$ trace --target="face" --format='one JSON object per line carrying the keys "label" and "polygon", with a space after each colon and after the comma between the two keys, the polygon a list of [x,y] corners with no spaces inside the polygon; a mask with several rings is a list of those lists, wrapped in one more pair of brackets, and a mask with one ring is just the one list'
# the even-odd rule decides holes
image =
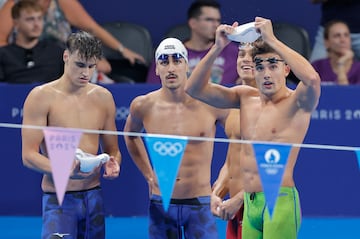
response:
{"label": "face", "polygon": [[211,7],[202,7],[201,14],[199,17],[190,20],[189,24],[192,30],[193,34],[194,34],[208,41],[214,41],[215,37],[215,33],[218,26],[220,25],[221,19],[220,11],[218,9]]}
{"label": "face", "polygon": [[23,9],[20,13],[20,14],[19,18],[14,20],[15,29],[16,29],[18,36],[20,36],[30,40],[35,38],[39,38],[43,30],[43,15],[41,11],[37,11],[30,9]]}
{"label": "face", "polygon": [[241,81],[245,84],[250,84],[253,80],[254,82],[254,64],[253,62],[251,53],[253,48],[251,44],[240,44],[239,49],[237,60],[237,71]]}
{"label": "face", "polygon": [[165,87],[171,89],[176,89],[185,84],[186,78],[187,80],[188,65],[185,59],[179,54],[175,54],[171,55],[161,55],[157,61],[156,66],[156,74],[160,77],[163,87]]}
{"label": "face", "polygon": [[83,59],[79,56],[78,52],[71,53],[67,50],[65,50],[63,58],[65,64],[65,68],[64,72],[66,76],[72,83],[73,84],[79,86],[83,86],[87,84],[90,80],[96,68],[97,60],[96,58],[92,58],[87,60]]}
{"label": "face", "polygon": [[329,53],[334,53],[337,55],[344,55],[350,48],[351,50],[351,43],[350,32],[348,28],[345,24],[341,23],[336,23],[330,27],[329,32],[328,39],[325,40],[325,44],[327,49],[328,49]]}
{"label": "face", "polygon": [[266,95],[273,95],[286,85],[286,77],[289,73],[290,69],[281,58],[280,56],[274,53],[268,53],[264,54],[259,54],[254,57],[255,69],[255,79],[258,87],[261,92]]}

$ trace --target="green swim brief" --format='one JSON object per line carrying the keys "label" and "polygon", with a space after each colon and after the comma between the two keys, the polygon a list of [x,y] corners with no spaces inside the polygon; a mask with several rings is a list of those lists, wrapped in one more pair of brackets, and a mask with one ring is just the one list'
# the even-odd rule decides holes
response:
{"label": "green swim brief", "polygon": [[244,193],[244,211],[242,237],[248,239],[296,239],[298,234],[301,222],[301,212],[298,192],[295,187],[280,187],[279,193],[275,208],[271,220],[268,210],[266,206],[265,197],[263,192],[251,193]]}

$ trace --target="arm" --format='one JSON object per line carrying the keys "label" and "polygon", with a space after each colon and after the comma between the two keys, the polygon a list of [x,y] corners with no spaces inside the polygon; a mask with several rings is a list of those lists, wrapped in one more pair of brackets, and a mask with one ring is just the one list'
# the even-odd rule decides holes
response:
{"label": "arm", "polygon": [[222,201],[225,196],[229,191],[229,184],[230,176],[228,170],[230,166],[230,161],[229,156],[233,153],[231,149],[231,145],[229,145],[227,153],[226,161],[220,171],[218,178],[215,182],[213,186],[213,191],[211,197],[211,209],[213,214],[219,217],[224,220],[228,220],[232,219],[243,204],[243,197],[244,191],[242,190],[235,195],[231,196],[228,200]]}
{"label": "arm", "polygon": [[[22,128],[22,159],[24,166],[41,173],[51,175],[52,172],[49,158],[39,153],[40,149],[45,150],[43,131],[38,129],[32,129]],[[44,86],[40,86],[33,89],[28,96],[25,101],[23,109],[23,125],[48,126],[48,114],[50,110],[50,103],[52,99],[52,92],[49,92]],[[91,177],[100,170],[100,167],[96,167],[93,171],[86,173],[80,171],[80,163],[75,159],[70,177],[72,179],[82,179]]]}
{"label": "arm", "polygon": [[225,31],[230,32],[234,29],[232,26],[220,25],[216,31],[216,37],[215,44],[211,48],[207,54],[203,57],[199,63],[194,69],[186,83],[185,90],[188,94],[195,98],[213,106],[220,108],[239,107],[240,99],[236,91],[234,88],[230,88],[217,84],[211,83],[209,80],[212,66],[214,62],[217,57],[230,41],[229,41],[224,33]]}
{"label": "arm", "polygon": [[227,158],[219,173],[218,177],[214,183],[212,188],[211,201],[211,209],[212,213],[216,216],[220,216],[219,213],[218,208],[222,203],[223,198],[224,198],[229,191],[229,178],[228,171]]}
{"label": "arm", "polygon": [[[104,134],[100,137],[102,137],[102,142],[103,150],[110,155],[110,159],[104,166],[105,171],[104,174],[104,178],[109,179],[113,179],[119,176],[120,170],[121,159],[121,155],[118,144],[118,136],[110,134]],[[107,116],[106,114],[106,119],[103,130],[112,131],[117,131],[115,121],[115,117],[116,109],[115,105],[114,100],[110,92],[106,90],[103,101],[106,108]]]}
{"label": "arm", "polygon": [[[125,141],[129,153],[134,162],[145,178],[151,187],[154,182],[154,175],[144,144],[140,136],[132,136],[124,135]],[[130,107],[130,113],[127,119],[124,129],[125,132],[142,132],[143,128],[143,119],[141,113],[141,106],[143,98],[143,96],[135,98]]]}
{"label": "arm", "polygon": [[0,9],[0,46],[3,46],[8,44],[8,39],[12,31],[14,25],[11,14],[11,10],[14,4],[14,0],[7,0],[4,4]]}
{"label": "arm", "polygon": [[234,218],[236,214],[243,204],[244,200],[244,190],[242,190],[227,200],[222,203],[219,207],[219,217],[224,220],[229,220]]}
{"label": "arm", "polygon": [[255,17],[255,26],[261,33],[262,39],[274,49],[285,61],[290,67],[293,72],[297,78],[301,81],[298,85],[295,91],[298,106],[308,111],[312,111],[316,107],[319,100],[320,94],[320,78],[318,74],[310,63],[302,56],[298,53],[287,46],[280,41],[274,36],[272,24],[270,20],[259,17]]}
{"label": "arm", "polygon": [[[51,174],[51,169],[50,162],[48,158],[39,153],[40,146],[44,139],[42,130],[30,129],[22,128],[22,159],[24,166],[36,171],[40,172],[44,174]],[[47,115],[49,108],[47,104],[48,100],[42,93],[41,88],[37,87],[33,90],[32,90],[26,99],[23,109],[23,124],[26,125],[47,126]]]}
{"label": "arm", "polygon": [[71,0],[73,1],[65,0],[59,0],[59,5],[71,25],[83,30],[90,32],[100,39],[105,45],[119,52],[133,64],[138,60],[145,64],[145,60],[143,57],[127,48],[116,39],[107,31],[98,24],[87,12],[78,0]]}
{"label": "arm", "polygon": [[350,70],[353,63],[354,53],[351,49],[349,49],[338,59],[335,71],[336,75],[337,73],[338,83],[340,85],[349,85],[349,83],[347,73]]}

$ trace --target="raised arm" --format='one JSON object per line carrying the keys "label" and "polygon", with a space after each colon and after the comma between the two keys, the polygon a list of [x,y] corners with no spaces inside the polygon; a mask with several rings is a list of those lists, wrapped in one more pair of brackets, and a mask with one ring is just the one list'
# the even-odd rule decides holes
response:
{"label": "raised arm", "polygon": [[[233,26],[224,25],[220,25],[216,31],[216,37],[215,44],[211,48],[207,54],[203,57],[199,63],[195,68],[191,74],[187,82],[185,87],[185,91],[194,98],[195,98],[213,106],[220,108],[234,108],[239,107],[240,100],[236,91],[232,88],[230,88],[209,82],[211,70],[215,60],[230,41],[227,39],[225,31],[230,32],[233,30]],[[236,65],[232,66],[236,68]]]}
{"label": "raised arm", "polygon": [[[151,186],[154,181],[154,175],[146,150],[142,138],[139,136],[132,136],[124,135],[125,141],[129,153],[134,162],[145,178],[149,184]],[[130,113],[127,119],[124,129],[125,132],[143,132],[143,122],[142,115],[140,111],[141,105],[144,100],[143,96],[138,96],[140,97],[135,98],[131,104],[130,109]]]}
{"label": "raised arm", "polygon": [[260,32],[263,40],[273,48],[285,61],[288,64],[295,75],[300,81],[297,87],[295,92],[298,106],[303,109],[307,111],[311,111],[316,108],[319,100],[321,88],[320,85],[320,79],[319,75],[315,70],[308,60],[295,51],[290,48],[276,38],[273,32],[273,29],[271,21],[267,19],[259,17],[255,17],[255,26]]}
{"label": "raised arm", "polygon": [[100,39],[105,45],[119,52],[133,64],[138,60],[143,63],[145,63],[145,59],[140,55],[134,52],[127,48],[116,39],[107,31],[96,22],[87,12],[78,0],[59,0],[59,5],[71,25],[77,28],[90,32]]}
{"label": "raised arm", "polygon": [[[40,146],[44,139],[43,130],[22,128],[22,159],[24,166],[36,171],[46,174],[51,174],[51,169],[50,162],[47,157],[44,156],[39,152]],[[47,102],[48,102],[48,97],[42,93],[39,87],[32,90],[26,99],[23,109],[23,124],[26,125],[47,126],[47,116],[49,109]]]}
{"label": "raised arm", "polygon": [[13,22],[11,15],[11,10],[14,4],[14,0],[7,0],[4,4],[0,9],[0,46],[3,46],[8,44],[8,39],[10,35],[12,32],[14,23]]}

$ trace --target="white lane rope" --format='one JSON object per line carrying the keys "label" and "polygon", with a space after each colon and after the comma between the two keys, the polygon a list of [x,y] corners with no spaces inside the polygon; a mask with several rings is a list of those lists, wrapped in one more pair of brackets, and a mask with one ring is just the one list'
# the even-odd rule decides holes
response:
{"label": "white lane rope", "polygon": [[100,130],[84,129],[76,128],[68,128],[56,127],[42,126],[28,125],[8,123],[0,123],[0,127],[7,128],[14,128],[21,129],[21,128],[42,130],[47,129],[71,130],[80,131],[84,133],[100,134],[117,135],[139,137],[154,137],[174,139],[186,139],[194,141],[208,141],[224,143],[232,143],[255,144],[283,145],[290,145],[293,147],[316,149],[336,150],[345,151],[353,151],[360,150],[360,146],[356,147],[348,146],[330,145],[312,144],[300,144],[286,143],[276,142],[262,141],[244,140],[238,139],[216,138],[202,137],[173,135],[161,134],[144,133],[132,132],[116,131]]}

